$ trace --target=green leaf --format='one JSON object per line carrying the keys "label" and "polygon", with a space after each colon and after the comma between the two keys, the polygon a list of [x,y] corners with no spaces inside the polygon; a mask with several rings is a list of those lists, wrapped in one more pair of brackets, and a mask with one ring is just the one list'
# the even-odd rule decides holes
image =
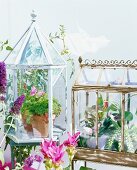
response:
{"label": "green leaf", "polygon": [[109,110],[115,111],[119,110],[118,109],[117,105],[113,104],[112,103],[109,107]]}
{"label": "green leaf", "polygon": [[133,119],[133,114],[131,112],[127,111],[125,111],[125,120],[128,121],[132,121]]}
{"label": "green leaf", "polygon": [[8,47],[7,45],[6,50],[11,51],[13,50],[13,48],[9,46]]}
{"label": "green leaf", "polygon": [[99,106],[103,106],[103,98],[101,94],[98,98],[98,104]]}
{"label": "green leaf", "polygon": [[15,129],[16,131],[16,128],[17,130],[16,125],[10,123],[6,123],[5,126],[8,126]]}
{"label": "green leaf", "polygon": [[8,44],[8,40],[7,39],[4,43],[5,45]]}
{"label": "green leaf", "polygon": [[4,164],[4,157],[3,152],[0,148],[0,160],[2,163],[3,166]]}
{"label": "green leaf", "polygon": [[62,169],[65,170],[71,170],[71,166],[70,165],[67,167]]}
{"label": "green leaf", "polygon": [[137,108],[135,114],[137,117]]}

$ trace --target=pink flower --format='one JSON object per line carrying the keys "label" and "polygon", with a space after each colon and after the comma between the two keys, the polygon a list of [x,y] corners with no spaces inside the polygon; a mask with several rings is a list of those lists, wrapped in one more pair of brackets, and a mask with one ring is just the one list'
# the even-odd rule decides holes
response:
{"label": "pink flower", "polygon": [[37,170],[33,168],[25,165],[23,168],[23,170]]}
{"label": "pink flower", "polygon": [[41,151],[45,158],[51,158],[51,153],[50,155],[51,149],[52,147],[53,149],[56,145],[56,142],[52,141],[53,140],[44,139],[41,144]]}
{"label": "pink flower", "polygon": [[63,162],[62,160],[64,153],[63,148],[63,144],[58,146],[56,142],[51,140],[46,139],[42,142],[41,147],[41,151],[45,158],[45,159],[49,159],[52,160],[52,163],[54,167],[55,165],[58,166]]}
{"label": "pink flower", "polygon": [[64,143],[63,144],[68,147],[72,147],[75,146],[73,147],[77,146],[78,138],[80,134],[80,132],[78,132],[71,136],[69,132],[68,133],[68,140],[64,141]]}
{"label": "pink flower", "polygon": [[35,88],[34,85],[31,89],[30,94],[32,96],[34,96],[37,92],[36,86]]}
{"label": "pink flower", "polygon": [[104,107],[107,108],[108,108],[108,101],[104,101]]}
{"label": "pink flower", "polygon": [[58,165],[62,163],[63,162],[62,159],[64,155],[65,152],[63,150],[63,144],[59,146],[56,145],[56,147],[50,148],[51,159],[53,163],[53,164]]}
{"label": "pink flower", "polygon": [[38,91],[37,94],[38,97],[40,97],[44,95],[46,93],[42,91]]}
{"label": "pink flower", "polygon": [[11,168],[11,163],[5,163],[3,166],[1,159],[0,162],[0,170],[5,170],[5,168]]}

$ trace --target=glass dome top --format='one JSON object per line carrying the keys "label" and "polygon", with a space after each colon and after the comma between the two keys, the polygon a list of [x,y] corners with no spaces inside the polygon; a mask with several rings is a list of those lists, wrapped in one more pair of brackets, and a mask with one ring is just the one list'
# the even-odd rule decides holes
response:
{"label": "glass dome top", "polygon": [[32,23],[15,46],[12,52],[6,57],[5,62],[7,65],[11,65],[38,66],[49,66],[47,65],[54,66],[61,66],[66,65],[66,62],[55,48],[48,38],[41,32],[35,20],[32,20]]}

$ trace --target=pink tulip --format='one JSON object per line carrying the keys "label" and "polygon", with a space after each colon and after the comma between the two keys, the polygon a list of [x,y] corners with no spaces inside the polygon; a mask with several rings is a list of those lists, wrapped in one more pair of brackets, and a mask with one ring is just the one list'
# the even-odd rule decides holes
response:
{"label": "pink tulip", "polygon": [[36,86],[35,88],[34,85],[31,89],[30,94],[32,96],[34,96],[37,92]]}
{"label": "pink tulip", "polygon": [[64,141],[64,143],[63,144],[68,147],[76,147],[77,146],[78,138],[80,134],[80,132],[78,132],[71,136],[69,132],[68,133],[68,140]]}

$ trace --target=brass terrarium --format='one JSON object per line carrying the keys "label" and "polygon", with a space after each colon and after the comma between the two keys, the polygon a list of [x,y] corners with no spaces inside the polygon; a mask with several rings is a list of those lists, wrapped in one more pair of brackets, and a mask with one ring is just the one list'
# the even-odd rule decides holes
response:
{"label": "brass terrarium", "polygon": [[32,23],[17,43],[13,49],[8,56],[4,60],[6,64],[7,70],[8,87],[7,88],[7,105],[11,108],[12,104],[18,97],[18,96],[25,95],[25,100],[20,112],[17,116],[12,110],[12,115],[17,117],[15,124],[16,128],[11,128],[8,135],[14,141],[24,143],[22,142],[41,141],[40,137],[41,138],[53,138],[54,140],[58,140],[60,136],[64,133],[66,129],[67,95],[67,83],[66,74],[67,76],[66,67],[66,62],[55,48],[53,44],[40,30],[35,19],[36,15],[32,13]]}
{"label": "brass terrarium", "polygon": [[107,163],[124,165],[137,166],[136,161],[137,156],[135,155],[137,151],[137,88],[137,60],[131,61],[130,60],[126,61],[120,60],[122,61],[113,60],[109,61],[107,60],[103,61],[87,60],[83,61],[81,57],[79,58],[80,70],[78,76],[72,88],[72,126],[73,132],[80,131],[81,133],[79,140],[78,151],[75,156],[73,160],[80,160],[100,162]]}

